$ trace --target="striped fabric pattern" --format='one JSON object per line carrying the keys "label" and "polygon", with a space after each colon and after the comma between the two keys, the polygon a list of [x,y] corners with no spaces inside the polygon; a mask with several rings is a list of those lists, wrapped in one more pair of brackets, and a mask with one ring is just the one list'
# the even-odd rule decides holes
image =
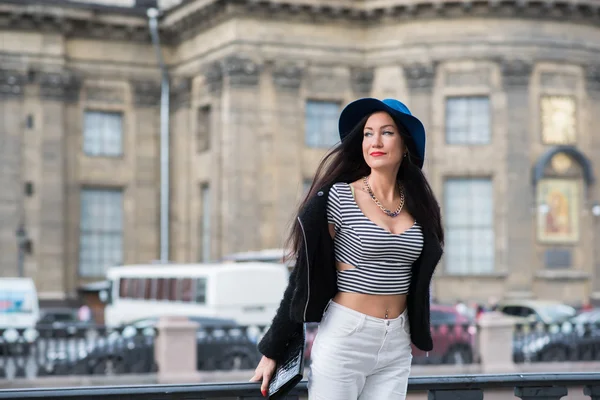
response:
{"label": "striped fabric pattern", "polygon": [[376,224],[366,217],[355,201],[349,184],[343,183],[335,183],[330,191],[328,201],[327,212],[328,222],[334,225],[336,233],[334,240],[335,258],[339,262],[356,267],[338,272],[338,291],[355,293],[384,295],[408,294],[411,277],[411,266],[421,253],[423,245],[423,235],[421,226],[415,221],[412,227],[399,234],[393,234]]}

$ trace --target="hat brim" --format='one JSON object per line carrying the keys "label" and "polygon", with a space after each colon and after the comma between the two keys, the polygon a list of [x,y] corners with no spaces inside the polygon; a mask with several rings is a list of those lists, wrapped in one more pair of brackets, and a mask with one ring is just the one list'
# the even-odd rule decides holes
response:
{"label": "hat brim", "polygon": [[405,127],[407,132],[412,139],[413,142],[411,147],[416,158],[412,159],[421,169],[424,163],[426,135],[424,127],[420,120],[412,115],[401,112],[389,106],[379,99],[371,98],[364,98],[355,101],[347,105],[343,110],[340,115],[338,126],[341,141],[343,141],[354,128],[367,116],[380,111],[385,111],[394,119],[396,123]]}

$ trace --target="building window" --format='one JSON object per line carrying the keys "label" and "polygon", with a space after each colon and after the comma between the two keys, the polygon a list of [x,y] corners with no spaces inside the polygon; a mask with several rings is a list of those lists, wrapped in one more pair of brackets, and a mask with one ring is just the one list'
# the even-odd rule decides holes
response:
{"label": "building window", "polygon": [[574,98],[567,96],[543,96],[541,99],[541,112],[542,140],[544,144],[553,145],[561,145],[574,144],[576,141],[576,107]]}
{"label": "building window", "polygon": [[206,262],[210,261],[211,257],[211,213],[210,190],[209,184],[206,183],[201,185],[200,191],[201,203],[200,230],[200,236],[201,240],[200,247],[200,257],[201,261]]}
{"label": "building window", "polygon": [[122,113],[116,112],[86,111],[84,117],[83,150],[86,155],[93,156],[99,156],[118,157],[123,155],[123,128]]}
{"label": "building window", "polygon": [[197,113],[197,125],[196,129],[197,151],[199,153],[206,151],[210,149],[211,115],[211,106],[206,106],[198,108]]}
{"label": "building window", "polygon": [[448,97],[446,100],[446,141],[448,144],[469,145],[478,145],[490,143],[491,139],[490,116],[490,106],[489,97],[485,96],[469,96],[467,97]]}
{"label": "building window", "polygon": [[79,252],[79,274],[83,277],[100,277],[104,276],[107,268],[117,265],[121,265],[123,261],[123,195],[121,190],[99,189],[82,189],[81,194],[81,202]]}
{"label": "building window", "polygon": [[494,241],[493,188],[491,179],[448,179],[445,183],[444,191],[446,235],[445,262],[447,272],[451,274],[484,274],[494,272]]}
{"label": "building window", "polygon": [[338,120],[340,104],[336,102],[316,101],[308,100],[305,106],[305,143],[308,147],[321,148],[328,148],[333,146],[339,142],[338,125]]}

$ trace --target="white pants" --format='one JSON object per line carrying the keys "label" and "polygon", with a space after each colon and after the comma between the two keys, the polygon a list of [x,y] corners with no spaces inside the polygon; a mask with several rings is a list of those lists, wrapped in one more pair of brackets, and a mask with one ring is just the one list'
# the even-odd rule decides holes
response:
{"label": "white pants", "polygon": [[308,384],[309,400],[400,400],[405,399],[412,359],[408,319],[406,311],[396,319],[382,319],[369,316],[331,301],[325,312],[312,348],[311,359],[311,373]]}

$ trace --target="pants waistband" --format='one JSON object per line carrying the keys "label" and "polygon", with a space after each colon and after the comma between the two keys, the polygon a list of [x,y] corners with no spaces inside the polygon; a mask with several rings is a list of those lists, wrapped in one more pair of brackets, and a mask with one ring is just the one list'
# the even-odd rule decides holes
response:
{"label": "pants waistband", "polygon": [[356,310],[352,309],[330,300],[330,301],[326,309],[326,312],[330,307],[345,313],[359,317],[364,318],[365,321],[369,321],[386,325],[391,326],[404,326],[408,321],[408,314],[406,308],[398,317],[389,319],[380,318],[371,316],[360,312]]}

